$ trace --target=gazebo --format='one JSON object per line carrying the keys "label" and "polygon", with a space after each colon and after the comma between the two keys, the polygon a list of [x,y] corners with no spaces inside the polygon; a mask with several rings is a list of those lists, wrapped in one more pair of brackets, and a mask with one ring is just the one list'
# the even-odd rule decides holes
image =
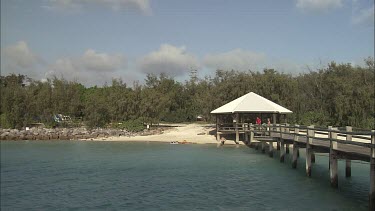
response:
{"label": "gazebo", "polygon": [[[261,96],[253,92],[250,92],[210,112],[216,116],[216,133],[219,134],[220,130],[219,124],[224,120],[232,119],[234,126],[234,130],[232,129],[232,133],[236,132],[236,142],[240,141],[239,140],[239,132],[238,125],[254,122],[256,116],[261,118],[266,117],[272,119],[272,123],[276,125],[278,116],[280,120],[280,116],[292,113],[293,112]],[[226,131],[226,133],[230,133],[231,131]],[[219,139],[219,135],[217,135],[217,139]]]}

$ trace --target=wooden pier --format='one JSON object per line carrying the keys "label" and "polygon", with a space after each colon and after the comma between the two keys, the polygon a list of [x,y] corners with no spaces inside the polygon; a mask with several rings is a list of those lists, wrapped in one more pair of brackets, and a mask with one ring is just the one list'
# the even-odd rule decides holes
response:
{"label": "wooden pier", "polygon": [[264,126],[256,125],[245,123],[234,123],[232,124],[217,124],[216,128],[217,132],[217,140],[219,141],[221,136],[231,134],[235,135],[235,142],[239,143],[241,135],[243,138],[243,142],[249,146],[255,146],[258,150],[259,148],[265,153],[267,147],[269,156],[274,157],[274,143],[276,143],[276,150],[280,150],[280,162],[284,162],[285,158],[285,154],[289,153],[289,146],[293,147],[292,156],[292,168],[297,168],[297,159],[299,155],[299,149],[305,148],[306,152],[306,175],[311,178],[312,172],[312,165],[315,161],[315,153],[327,153],[329,156],[329,161],[330,183],[333,188],[337,188],[339,183],[338,178],[338,159],[345,160],[345,168],[346,177],[351,177],[351,160],[369,161],[370,168],[369,210],[375,211],[375,130],[369,131],[353,131],[352,127],[338,128],[331,127],[325,128],[319,128],[312,126],[305,126],[282,124],[276,124]]}

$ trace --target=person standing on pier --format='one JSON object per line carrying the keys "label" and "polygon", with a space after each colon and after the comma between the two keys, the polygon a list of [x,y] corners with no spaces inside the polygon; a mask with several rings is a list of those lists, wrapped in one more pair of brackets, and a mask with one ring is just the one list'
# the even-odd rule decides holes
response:
{"label": "person standing on pier", "polygon": [[261,120],[258,116],[256,119],[256,124],[258,128],[259,132],[261,129]]}
{"label": "person standing on pier", "polygon": [[261,120],[258,116],[256,119],[256,123],[257,125],[261,125]]}

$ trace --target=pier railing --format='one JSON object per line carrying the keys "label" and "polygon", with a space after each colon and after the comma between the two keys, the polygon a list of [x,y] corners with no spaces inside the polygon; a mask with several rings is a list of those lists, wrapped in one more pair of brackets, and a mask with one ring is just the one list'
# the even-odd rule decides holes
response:
{"label": "pier railing", "polygon": [[326,128],[310,126],[282,124],[262,125],[254,125],[250,123],[233,123],[231,124],[217,124],[217,140],[220,140],[220,134],[236,134],[236,143],[239,143],[240,134],[243,134],[245,138],[245,143],[249,146],[255,145],[257,149],[261,147],[263,154],[265,151],[266,145],[268,145],[268,153],[273,158],[273,151],[275,141],[279,150],[280,162],[284,162],[285,153],[289,153],[289,145],[293,145],[292,168],[296,168],[300,148],[305,148],[306,156],[306,172],[307,176],[311,177],[311,173],[312,165],[315,161],[315,153],[329,153],[329,168],[331,187],[338,188],[338,159],[345,160],[345,169],[346,177],[351,177],[351,160],[357,160],[368,161],[370,164],[370,180],[369,203],[369,210],[375,210],[375,130],[369,130],[353,131],[352,127],[348,126],[344,128],[339,128],[330,126]]}
{"label": "pier railing", "polygon": [[369,131],[371,130],[352,131],[352,127],[347,126],[344,130],[340,130],[331,126],[327,128],[299,125],[280,124],[262,125],[257,125],[249,123],[232,123],[230,124],[218,124],[218,131],[230,133],[231,132],[235,133],[237,131],[240,133],[248,133],[252,132],[256,135],[269,136],[277,136],[281,138],[286,137],[292,138],[296,136],[300,137],[304,137],[322,141],[331,142],[354,145],[369,148],[375,148],[375,144],[370,142],[375,135],[375,130]]}

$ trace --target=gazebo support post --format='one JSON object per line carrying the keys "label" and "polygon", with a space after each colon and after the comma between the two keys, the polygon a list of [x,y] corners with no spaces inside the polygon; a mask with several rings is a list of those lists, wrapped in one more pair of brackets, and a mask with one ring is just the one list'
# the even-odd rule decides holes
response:
{"label": "gazebo support post", "polygon": [[236,144],[239,144],[239,131],[238,127],[239,123],[239,113],[236,113],[235,116],[235,126],[236,138],[235,140]]}
{"label": "gazebo support post", "polygon": [[219,141],[220,141],[219,126],[219,115],[215,115],[216,119],[216,140]]}

